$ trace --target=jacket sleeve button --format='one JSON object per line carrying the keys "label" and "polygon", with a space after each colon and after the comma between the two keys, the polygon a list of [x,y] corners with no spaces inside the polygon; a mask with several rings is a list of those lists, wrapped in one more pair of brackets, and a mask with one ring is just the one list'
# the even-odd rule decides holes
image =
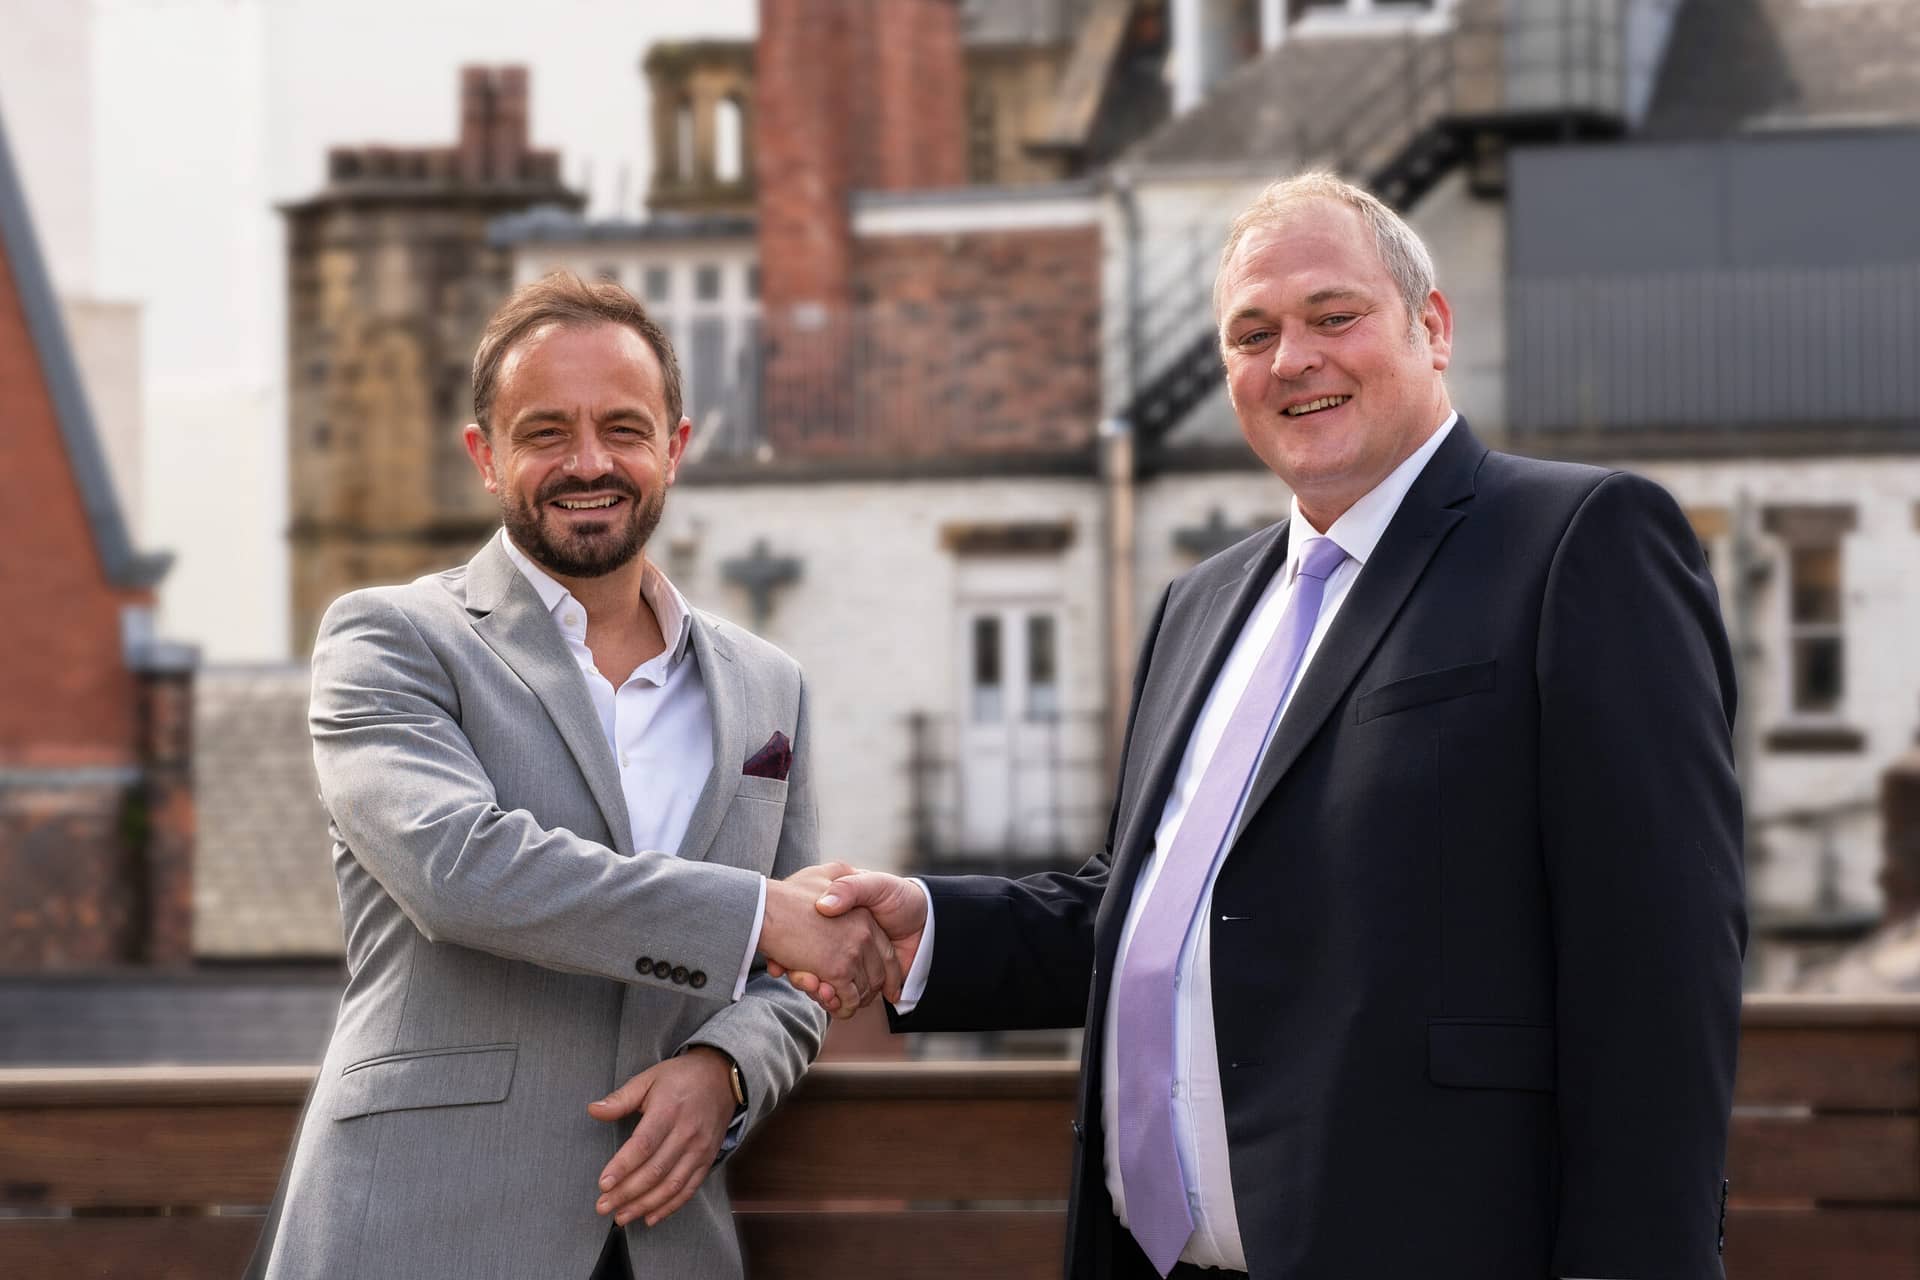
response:
{"label": "jacket sleeve button", "polygon": [[690,974],[689,970],[684,966],[677,966],[672,969],[670,976],[673,983],[677,985],[684,985],[688,981]]}
{"label": "jacket sleeve button", "polygon": [[705,987],[707,980],[707,976],[703,971],[695,970],[689,975],[688,985],[694,989],[699,989]]}
{"label": "jacket sleeve button", "polygon": [[642,975],[650,975],[653,970],[654,964],[650,957],[643,957],[637,959],[635,963],[635,968],[638,973]]}

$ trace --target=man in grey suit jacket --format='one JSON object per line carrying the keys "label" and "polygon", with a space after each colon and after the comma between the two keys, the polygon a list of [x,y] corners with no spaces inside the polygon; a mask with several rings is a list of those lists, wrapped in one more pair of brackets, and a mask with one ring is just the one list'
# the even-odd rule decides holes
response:
{"label": "man in grey suit jacket", "polygon": [[804,996],[767,976],[756,955],[828,967],[856,990],[899,989],[891,947],[871,920],[825,921],[811,906],[823,883],[778,880],[819,860],[805,687],[795,663],[750,634],[693,611],[643,553],[688,440],[675,359],[664,334],[619,287],[555,275],[518,291],[492,320],[474,362],[475,416],[465,442],[506,526],[467,565],[399,587],[351,592],[328,611],[314,649],[311,723],[319,782],[331,818],[350,978],[257,1264],[272,1278],[739,1277],[743,1265],[717,1160],[781,1101],[818,1049],[826,1019]]}

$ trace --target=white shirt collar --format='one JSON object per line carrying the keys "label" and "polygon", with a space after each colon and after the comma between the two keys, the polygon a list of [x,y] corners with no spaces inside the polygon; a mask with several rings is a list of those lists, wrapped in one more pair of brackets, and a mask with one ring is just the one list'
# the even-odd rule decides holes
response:
{"label": "white shirt collar", "polygon": [[[669,637],[668,666],[676,664],[684,654],[689,642],[692,622],[691,607],[662,571],[649,559],[645,559],[640,594],[652,609],[664,637]],[[499,535],[501,546],[510,560],[534,588],[548,612],[558,619],[566,607],[578,603],[568,590],[525,555],[503,528]]]}
{"label": "white shirt collar", "polygon": [[[1457,411],[1451,413],[1419,448],[1338,518],[1324,534],[1341,547],[1356,564],[1363,567],[1384,534],[1410,488],[1458,421]],[[1306,536],[1290,536],[1285,580],[1290,582],[1298,570],[1304,543],[1316,533],[1302,515],[1296,495],[1291,504],[1289,530],[1299,530]]]}

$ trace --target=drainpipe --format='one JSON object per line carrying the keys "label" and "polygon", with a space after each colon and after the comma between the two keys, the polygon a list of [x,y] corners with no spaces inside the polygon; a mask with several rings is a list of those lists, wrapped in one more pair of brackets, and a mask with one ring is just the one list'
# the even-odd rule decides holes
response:
{"label": "drainpipe", "polygon": [[1105,733],[1105,777],[1117,780],[1133,677],[1135,596],[1135,470],[1134,437],[1129,421],[1115,415],[1101,422],[1098,439],[1104,516],[1105,597],[1107,694]]}

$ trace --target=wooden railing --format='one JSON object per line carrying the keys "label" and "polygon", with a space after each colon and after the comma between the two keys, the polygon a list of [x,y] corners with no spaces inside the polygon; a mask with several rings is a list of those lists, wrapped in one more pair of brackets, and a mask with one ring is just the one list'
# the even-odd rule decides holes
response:
{"label": "wooden railing", "polygon": [[[824,1063],[729,1168],[744,1238],[758,1280],[817,1280],[842,1276],[1047,1278],[1059,1275],[1076,1069],[1071,1063]],[[184,1280],[237,1276],[258,1232],[260,1208],[270,1200],[311,1073],[301,1068],[0,1071],[0,1275],[12,1278],[129,1277]],[[1731,1144],[1727,1271],[1731,1280],[1844,1276],[1854,1280],[1920,1277],[1920,1003],[1753,998],[1746,1009],[1740,1083]]]}

